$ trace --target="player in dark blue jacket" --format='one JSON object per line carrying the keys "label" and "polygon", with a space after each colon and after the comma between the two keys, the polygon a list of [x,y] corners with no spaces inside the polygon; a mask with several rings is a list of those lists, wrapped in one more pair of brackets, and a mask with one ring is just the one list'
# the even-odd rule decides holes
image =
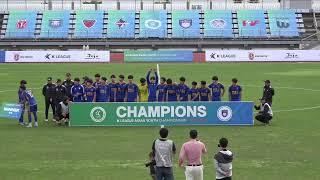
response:
{"label": "player in dark blue jacket", "polygon": [[179,89],[177,85],[175,83],[174,85],[171,79],[167,79],[167,84],[165,88],[166,96],[166,101],[170,102],[174,101],[178,101],[179,97]]}
{"label": "player in dark blue jacket", "polygon": [[229,88],[229,100],[232,101],[241,101],[242,95],[242,90],[241,86],[240,86],[236,83],[238,83],[238,80],[235,78],[232,79],[232,84]]}
{"label": "player in dark blue jacket", "polygon": [[200,101],[209,101],[210,99],[211,94],[210,90],[206,85],[206,81],[201,81],[201,87],[199,89],[200,97]]}
{"label": "player in dark blue jacket", "polygon": [[71,88],[71,94],[73,97],[73,102],[83,102],[84,98],[83,99],[84,93],[84,89],[83,85],[80,84],[80,80],[79,78],[75,78],[74,80],[74,84]]}
{"label": "player in dark blue jacket", "polygon": [[200,98],[199,97],[200,95],[199,90],[197,86],[197,82],[193,81],[195,82],[192,82],[192,87],[189,91],[189,101],[199,101]]}
{"label": "player in dark blue jacket", "polygon": [[116,82],[116,77],[115,75],[111,75],[111,83],[108,84],[110,89],[110,99],[109,97],[110,102],[116,102],[116,101],[118,86]]}
{"label": "player in dark blue jacket", "polygon": [[225,90],[224,86],[220,83],[218,82],[218,78],[217,76],[213,76],[212,80],[213,80],[212,84],[211,84],[208,86],[211,90],[212,101],[221,101],[221,97],[224,95],[225,91]]}
{"label": "player in dark blue jacket", "polygon": [[137,102],[138,94],[138,86],[134,83],[133,82],[133,77],[134,76],[130,75],[128,77],[128,83],[126,85],[126,94],[125,98],[127,102]]}
{"label": "player in dark blue jacket", "polygon": [[124,80],[124,75],[120,75],[119,77],[119,81],[117,85],[117,97],[116,101],[119,102],[124,102],[126,93],[126,84]]}
{"label": "player in dark blue jacket", "polygon": [[23,126],[26,124],[24,124],[24,120],[25,104],[25,92],[26,86],[24,86],[28,83],[24,80],[22,80],[21,79],[20,84],[18,92],[18,103],[21,105],[22,109],[21,115],[19,119],[19,124]]}
{"label": "player in dark blue jacket", "polygon": [[180,84],[178,85],[179,91],[179,99],[180,97],[179,101],[188,101],[189,89],[190,89],[185,83],[186,79],[183,77],[181,77],[180,80]]}
{"label": "player in dark blue jacket", "polygon": [[[24,91],[25,101],[27,102],[28,106],[28,116],[29,124],[25,127],[27,127],[31,128],[32,126],[32,115],[33,113],[34,121],[34,126],[37,127],[38,127],[37,114],[38,109],[37,108],[37,103],[35,98],[31,90],[26,90]],[[25,87],[23,88],[25,89]]]}
{"label": "player in dark blue jacket", "polygon": [[110,94],[110,88],[108,84],[107,83],[107,78],[102,76],[101,81],[96,90],[96,101],[99,102],[109,102]]}
{"label": "player in dark blue jacket", "polygon": [[93,82],[90,78],[88,81],[87,79],[86,86],[84,89],[84,98],[85,102],[95,102],[96,100],[96,89],[93,85]]}
{"label": "player in dark blue jacket", "polygon": [[160,82],[161,83],[157,85],[157,98],[158,102],[162,102],[166,101],[166,94],[165,90],[166,84],[166,78],[162,77],[161,76]]}
{"label": "player in dark blue jacket", "polygon": [[[147,81],[148,89],[148,102],[153,102],[157,101],[157,87],[159,83],[159,80],[158,75],[155,69],[150,69],[152,70],[149,70],[146,77]],[[154,72],[155,76],[150,77],[151,72]]]}

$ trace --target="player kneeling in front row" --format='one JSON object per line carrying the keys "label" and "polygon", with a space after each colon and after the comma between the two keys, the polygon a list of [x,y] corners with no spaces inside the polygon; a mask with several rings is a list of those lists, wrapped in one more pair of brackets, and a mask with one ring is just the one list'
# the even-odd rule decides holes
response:
{"label": "player kneeling in front row", "polygon": [[57,124],[60,125],[63,123],[66,125],[68,125],[69,121],[69,113],[70,101],[68,97],[66,97],[68,96],[64,97],[63,101],[60,102],[57,107],[57,115],[56,120],[57,118]]}
{"label": "player kneeling in front row", "polygon": [[254,106],[256,110],[259,110],[258,114],[255,117],[255,119],[263,123],[268,124],[271,120],[273,116],[273,113],[271,107],[265,100],[266,99],[260,99],[261,102],[260,106]]}

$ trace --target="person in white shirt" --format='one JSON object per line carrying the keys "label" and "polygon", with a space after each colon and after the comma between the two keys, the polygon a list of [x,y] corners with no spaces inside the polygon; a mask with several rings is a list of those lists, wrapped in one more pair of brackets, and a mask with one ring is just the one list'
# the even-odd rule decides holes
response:
{"label": "person in white shirt", "polygon": [[232,169],[233,153],[229,150],[227,148],[228,144],[228,140],[225,138],[221,138],[219,142],[218,146],[220,149],[220,150],[214,157],[214,161],[216,172],[216,180],[232,180]]}

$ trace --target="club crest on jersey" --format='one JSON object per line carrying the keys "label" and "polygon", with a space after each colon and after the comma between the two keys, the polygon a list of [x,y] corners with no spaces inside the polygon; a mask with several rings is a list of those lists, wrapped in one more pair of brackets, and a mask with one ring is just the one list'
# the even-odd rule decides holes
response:
{"label": "club crest on jersey", "polygon": [[91,28],[95,25],[96,21],[97,20],[91,19],[86,19],[84,20],[83,21],[83,25],[87,28]]}
{"label": "club crest on jersey", "polygon": [[53,28],[58,28],[62,26],[62,19],[50,19],[49,22],[49,26]]}
{"label": "club crest on jersey", "polygon": [[23,29],[27,27],[27,20],[25,19],[21,20],[18,20],[16,24],[16,28],[19,29]]}
{"label": "club crest on jersey", "polygon": [[182,28],[186,29],[191,27],[192,25],[192,19],[181,19],[183,20],[179,20],[179,24]]}

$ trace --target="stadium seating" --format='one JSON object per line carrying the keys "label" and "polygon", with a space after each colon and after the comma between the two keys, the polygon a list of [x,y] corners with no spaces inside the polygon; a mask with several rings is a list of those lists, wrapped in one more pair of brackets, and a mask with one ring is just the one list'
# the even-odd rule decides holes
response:
{"label": "stadium seating", "polygon": [[3,23],[1,33],[6,38],[14,39],[19,38],[27,39],[30,38],[81,38],[149,38],[249,38],[268,38],[297,37],[304,32],[303,18],[301,14],[291,10],[271,10],[267,11],[259,10],[240,10],[236,11],[224,10],[207,10],[203,11],[195,10],[178,10],[171,12],[160,10],[144,10],[140,11],[126,10],[119,10],[99,11],[89,10],[69,11],[66,10],[62,11],[46,11],[42,12],[32,11],[12,11],[8,14],[3,14]]}

